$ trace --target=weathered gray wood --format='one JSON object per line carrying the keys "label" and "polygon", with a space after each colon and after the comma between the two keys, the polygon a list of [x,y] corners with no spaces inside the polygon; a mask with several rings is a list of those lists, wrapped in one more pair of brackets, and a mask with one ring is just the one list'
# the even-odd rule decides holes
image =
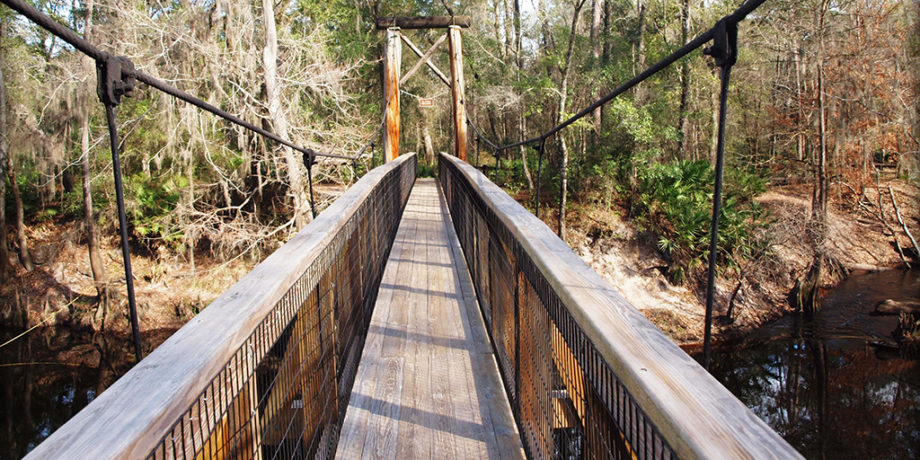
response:
{"label": "weathered gray wood", "polygon": [[467,161],[467,131],[464,92],[464,84],[461,32],[459,26],[450,26],[448,32],[449,38],[452,104],[452,116],[454,144],[453,155],[464,161]]}
{"label": "weathered gray wood", "polygon": [[400,33],[398,29],[391,28],[387,30],[386,47],[384,61],[384,91],[386,107],[385,115],[384,146],[384,162],[389,162],[396,158],[399,154],[400,118],[400,105],[399,76],[401,65],[401,48]]}
{"label": "weathered gray wood", "polygon": [[680,458],[802,458],[799,453],[659,330],[583,261],[544,224],[473,167],[450,155],[442,154],[440,158],[457,166],[461,174],[510,231],[549,282],[575,320],[629,391],[650,420]]}
{"label": "weathered gray wood", "polygon": [[245,342],[253,330],[272,310],[285,293],[317,258],[386,174],[413,157],[407,155],[394,162],[370,171],[311,223],[212,303],[29,454],[28,458],[143,458],[157,445],[161,438],[184,413]]}
{"label": "weathered gray wood", "polygon": [[401,407],[401,399],[403,380],[403,370],[404,358],[400,357],[382,358],[373,400],[370,407],[370,413],[363,450],[364,458],[395,458],[397,453],[397,444]]}
{"label": "weathered gray wood", "polygon": [[406,29],[446,28],[453,25],[464,28],[469,27],[471,20],[469,16],[424,16],[422,17],[380,17],[376,18],[376,28],[379,30],[395,27]]}
{"label": "weathered gray wood", "polygon": [[432,55],[443,42],[447,39],[447,34],[440,36],[430,48],[420,57],[418,62],[404,75],[400,78],[399,84],[400,86],[404,85],[409,78],[420,69],[422,65],[428,63]]}
{"label": "weathered gray wood", "polygon": [[[406,208],[385,273],[381,289],[371,322],[367,343],[385,343],[376,347],[366,346],[362,354],[355,386],[344,423],[336,458],[378,458],[380,453],[386,458],[524,458],[507,398],[504,394],[466,268],[457,257],[462,257],[443,198],[432,179],[422,179],[417,182]],[[388,361],[402,358],[402,376],[397,416],[391,403],[391,390],[381,391]],[[381,443],[382,433],[392,426],[376,417],[383,411],[392,419],[398,419],[395,448],[389,443]],[[405,342],[399,347],[385,345],[394,338]],[[369,394],[367,378],[377,380]],[[369,447],[387,445],[384,451]],[[373,399],[361,396],[374,393]]]}
{"label": "weathered gray wood", "polygon": [[[425,65],[430,69],[450,88],[450,81],[438,67],[430,60],[425,60]],[[400,34],[400,37],[405,44],[418,56],[421,58],[425,55],[421,51],[409,38],[402,34]]]}

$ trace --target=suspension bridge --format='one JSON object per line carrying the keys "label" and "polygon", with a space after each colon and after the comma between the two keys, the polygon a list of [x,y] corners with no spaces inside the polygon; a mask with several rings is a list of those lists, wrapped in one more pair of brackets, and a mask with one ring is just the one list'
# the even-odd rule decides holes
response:
{"label": "suspension bridge", "polygon": [[[270,459],[281,458],[799,458],[795,450],[662,333],[537,218],[466,161],[467,129],[496,151],[522,145],[536,146],[541,167],[546,139],[696,49],[713,42],[706,50],[721,68],[722,88],[712,247],[715,251],[728,80],[735,59],[737,25],[764,0],[749,1],[681,48],[567,120],[537,137],[502,146],[485,139],[465,114],[461,31],[470,23],[466,17],[377,18],[377,28],[386,32],[384,87],[386,107],[381,129],[385,163],[367,173],[305,228],[141,361],[119,164],[115,108],[138,80],[302,153],[309,174],[317,155],[356,161],[367,147],[354,156],[323,153],[296,145],[135,69],[128,59],[107,54],[21,0],[1,1],[97,61],[100,95],[109,125],[129,301],[139,363],[33,451],[28,458]],[[399,85],[425,64],[452,90],[453,155],[440,154],[437,179],[416,179],[416,156],[399,154]],[[441,28],[447,32],[424,54],[402,31],[420,28]],[[447,40],[451,66],[447,76],[428,59]],[[401,77],[401,43],[420,57],[416,65]],[[711,318],[712,267],[706,318]]]}

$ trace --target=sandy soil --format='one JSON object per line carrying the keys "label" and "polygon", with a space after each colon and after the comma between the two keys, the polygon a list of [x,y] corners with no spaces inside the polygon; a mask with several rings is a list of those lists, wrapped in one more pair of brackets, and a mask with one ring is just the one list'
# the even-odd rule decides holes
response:
{"label": "sandy soil", "polygon": [[[693,345],[702,341],[705,287],[702,269],[683,286],[672,285],[664,274],[667,263],[657,251],[654,236],[638,232],[616,207],[610,210],[581,209],[568,213],[569,243],[577,253],[658,326],[680,344]],[[749,329],[791,310],[786,297],[797,279],[805,273],[814,254],[807,217],[810,213],[810,187],[804,186],[775,187],[758,198],[775,220],[768,230],[775,243],[764,258],[746,263],[744,280],[736,296],[734,322],[720,319],[739,280],[736,272],[719,277],[716,289],[716,336],[726,339],[744,334]],[[0,286],[0,324],[23,324],[15,312],[27,304],[28,325],[65,323],[92,328],[95,292],[79,222],[47,223],[32,225],[27,231],[37,269],[30,273],[18,268],[17,281]],[[141,330],[177,329],[250,270],[258,261],[242,258],[223,263],[199,254],[195,270],[191,269],[184,255],[161,250],[153,255],[134,250],[132,254]],[[833,190],[829,226],[828,253],[846,270],[870,270],[891,268],[902,264],[892,243],[894,239],[877,217],[878,195],[873,187],[865,190],[860,206],[856,195],[847,190]],[[121,255],[117,240],[112,234],[103,239],[104,259],[115,297],[106,318],[105,329],[126,332],[129,328]],[[920,188],[895,181],[892,185],[903,219],[915,237],[920,237]],[[912,247],[896,219],[887,188],[883,185],[882,206],[887,223],[894,229],[902,248]],[[844,273],[838,272],[821,281],[828,286],[837,282]],[[336,195],[340,190],[317,190],[320,195]],[[553,228],[555,219],[550,212],[545,218]]]}
{"label": "sandy soil", "polygon": [[[43,322],[47,325],[67,323],[79,327],[92,327],[96,293],[89,265],[88,254],[79,222],[52,223],[48,222],[29,228],[28,236],[36,269],[29,273],[17,266],[16,282],[4,284],[0,289],[0,322],[7,324],[22,324],[22,318],[16,312],[26,305],[29,326]],[[194,271],[183,256],[162,250],[155,254],[132,250],[132,262],[141,330],[174,329],[179,327],[250,270],[255,262],[243,259],[221,263],[199,255]],[[110,281],[111,303],[105,319],[105,330],[124,332],[130,331],[121,252],[118,240],[112,237],[102,239],[103,259]]]}
{"label": "sandy soil", "polygon": [[[660,328],[682,345],[692,346],[702,342],[705,306],[705,283],[702,269],[683,286],[674,286],[664,274],[667,263],[657,251],[654,237],[638,232],[633,224],[623,219],[619,209],[608,210],[572,211],[567,220],[570,230],[567,240],[574,250]],[[787,298],[797,279],[804,276],[810,265],[814,252],[809,225],[811,190],[809,186],[775,187],[757,198],[769,211],[773,222],[767,230],[773,241],[771,249],[758,261],[746,261],[744,278],[735,300],[734,321],[728,322],[724,316],[731,294],[740,281],[737,273],[724,274],[717,278],[714,335],[724,340],[742,336],[753,327],[793,310]],[[887,269],[904,266],[893,244],[894,239],[877,217],[878,195],[875,188],[866,189],[861,205],[857,204],[858,197],[846,189],[834,190],[828,221],[828,253],[841,270],[827,274],[821,282],[825,287],[832,286],[849,272]],[[892,188],[903,219],[915,238],[920,237],[920,189],[902,182],[892,182]],[[896,218],[887,187],[884,183],[881,189],[883,214],[905,251],[912,246]],[[555,217],[547,216],[548,224]]]}

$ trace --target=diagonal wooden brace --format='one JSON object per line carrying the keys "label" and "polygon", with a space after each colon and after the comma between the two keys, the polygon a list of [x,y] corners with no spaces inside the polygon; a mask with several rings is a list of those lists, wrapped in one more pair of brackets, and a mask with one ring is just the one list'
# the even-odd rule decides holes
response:
{"label": "diagonal wooden brace", "polygon": [[427,64],[432,67],[434,65],[429,63],[429,60],[440,44],[446,40],[448,34],[445,34],[440,36],[436,42],[430,47],[420,59],[401,79],[399,83],[400,86],[404,85],[405,83],[422,65]]}
{"label": "diagonal wooden brace", "polygon": [[[430,60],[425,60],[425,64],[449,87],[451,86],[450,81]],[[404,34],[400,34],[400,37],[415,54],[421,58],[424,56],[424,55],[418,47],[407,38]]]}

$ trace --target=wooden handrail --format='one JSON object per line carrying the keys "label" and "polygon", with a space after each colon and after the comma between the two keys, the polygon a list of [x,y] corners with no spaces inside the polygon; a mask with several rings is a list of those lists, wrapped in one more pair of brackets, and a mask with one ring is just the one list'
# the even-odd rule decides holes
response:
{"label": "wooden handrail", "polygon": [[541,221],[473,167],[455,157],[442,153],[439,160],[453,164],[481,200],[507,229],[549,284],[569,313],[669,446],[679,458],[802,458],[798,452],[647,319],[618,292],[579,257]]}
{"label": "wooden handrail", "polygon": [[[228,362],[250,338],[253,330],[273,313],[278,302],[313,264],[387,175],[407,162],[414,160],[414,155],[406,155],[370,171],[306,227],[213,302],[30,453],[27,458],[146,458],[201,396],[208,393],[214,399],[225,396],[208,388],[215,376],[231,366]],[[200,450],[204,435],[196,434]],[[210,416],[212,425],[221,419]]]}

